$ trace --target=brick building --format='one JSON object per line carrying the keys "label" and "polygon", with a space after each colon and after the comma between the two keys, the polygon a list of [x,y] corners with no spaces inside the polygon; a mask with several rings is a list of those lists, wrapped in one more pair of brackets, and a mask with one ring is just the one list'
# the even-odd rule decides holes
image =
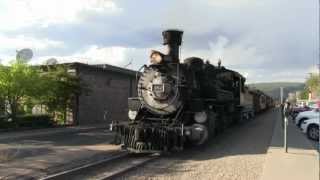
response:
{"label": "brick building", "polygon": [[90,65],[79,63],[68,64],[71,72],[80,77],[81,81],[87,85],[90,90],[89,94],[83,93],[78,97],[76,99],[75,105],[72,114],[73,124],[78,125],[101,123],[109,123],[113,120],[123,121],[127,119],[128,110],[127,105],[128,105],[127,101],[128,97],[136,96],[136,71],[135,71],[105,64],[99,65]]}

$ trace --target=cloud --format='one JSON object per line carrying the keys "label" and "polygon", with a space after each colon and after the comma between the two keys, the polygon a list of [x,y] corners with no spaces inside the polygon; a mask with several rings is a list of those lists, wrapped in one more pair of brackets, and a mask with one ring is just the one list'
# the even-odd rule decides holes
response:
{"label": "cloud", "polygon": [[236,8],[242,6],[249,6],[253,4],[253,3],[257,3],[257,1],[247,0],[236,0],[238,1],[230,0],[226,0],[222,1],[210,1],[209,4],[214,7],[223,8]]}
{"label": "cloud", "polygon": [[121,63],[125,62],[127,52],[131,50],[123,47],[100,47],[93,45],[95,46],[89,46],[86,50],[77,52],[71,55],[65,56],[43,56],[33,60],[31,63],[36,64],[40,64],[44,63],[47,59],[52,58],[56,58],[60,63],[69,62],[79,62],[91,64],[102,64],[106,63],[114,65],[121,65]]}
{"label": "cloud", "polygon": [[0,47],[1,50],[8,49],[14,49],[31,48],[35,50],[41,50],[54,47],[63,47],[64,45],[65,44],[61,41],[57,41],[46,39],[37,39],[30,37],[26,37],[22,35],[12,38],[7,37],[0,34],[0,40],[1,44]]}
{"label": "cloud", "polygon": [[317,68],[317,65],[315,65],[309,68],[309,72],[315,74],[319,74],[320,72],[320,65],[319,63]]}
{"label": "cloud", "polygon": [[0,20],[2,23],[1,30],[13,30],[18,28],[22,28],[34,26],[41,26],[46,27],[53,24],[77,23],[81,22],[81,14],[91,12],[108,14],[109,13],[116,13],[121,11],[121,8],[117,7],[113,1],[105,0],[53,0],[46,1],[40,0],[2,0],[0,3]]}
{"label": "cloud", "polygon": [[229,42],[228,38],[227,38],[223,36],[219,36],[216,43],[209,42],[209,44],[210,50],[211,50],[213,54],[212,55],[213,57],[211,58],[219,58],[223,57],[223,56],[225,49]]}
{"label": "cloud", "polygon": [[[53,58],[57,59],[59,63],[75,62],[79,62],[89,64],[109,64],[122,67],[126,66],[133,69],[137,70],[144,64],[148,63],[149,55],[152,49],[161,49],[161,47],[145,48],[128,48],[119,46],[107,47],[100,47],[96,45],[93,45],[88,47],[84,50],[79,51],[71,55],[65,56],[42,56],[34,59],[29,63],[34,64],[44,64],[48,59]],[[129,64],[130,61],[130,65],[127,64]]]}
{"label": "cloud", "polygon": [[[172,1],[168,0],[160,1],[153,1],[141,0],[138,5],[136,1],[123,0],[111,1],[88,0],[67,2],[53,1],[32,1],[31,5],[26,8],[24,1],[4,1],[0,2],[0,20],[6,23],[7,27],[1,27],[3,36],[12,39],[30,38],[37,42],[63,42],[58,46],[50,45],[37,49],[35,59],[52,56],[69,58],[78,56],[87,57],[91,63],[107,62],[116,65],[125,65],[133,59],[135,64],[129,68],[137,68],[148,61],[148,53],[151,48],[159,48],[162,42],[161,31],[168,28],[178,28],[184,30],[184,36],[182,50],[182,57],[198,56],[216,63],[218,58],[222,59],[223,64],[229,68],[237,70],[246,75],[250,81],[276,81],[282,79],[303,81],[305,75],[316,62],[319,53],[317,29],[318,25],[318,14],[317,2],[294,0],[226,0]],[[1,51],[0,59],[9,56],[7,52]],[[31,15],[26,14],[29,7],[35,12]],[[13,3],[23,2],[19,7]],[[8,17],[17,17],[11,22]],[[3,7],[3,2],[8,4]],[[18,11],[10,11],[14,8]]]}
{"label": "cloud", "polygon": [[[86,62],[90,64],[103,64],[105,63],[115,65],[120,65],[126,61],[126,55],[130,49],[126,49],[128,48],[113,46],[115,47],[106,47],[90,46],[88,49],[83,52],[78,52],[72,55],[71,55],[70,59],[78,59],[78,60]],[[69,58],[63,58],[65,59],[70,61]]]}
{"label": "cloud", "polygon": [[[209,47],[208,49],[203,49],[191,50],[185,50],[184,57],[193,56],[198,56],[210,61],[212,64],[216,64],[220,58],[224,66],[227,66],[232,68],[237,67],[237,68],[250,67],[258,67],[258,65],[264,63],[265,61],[263,54],[259,54],[259,53],[255,46],[251,46],[246,44],[245,42],[241,41],[237,43],[235,42],[231,42],[227,37],[223,36],[219,36],[215,41],[211,41],[207,42]],[[255,61],[249,61],[253,59]]]}
{"label": "cloud", "polygon": [[31,37],[28,37],[21,35],[14,37],[8,37],[1,34],[0,35],[0,43],[1,41],[0,48],[0,55],[1,53],[0,59],[4,59],[2,63],[7,63],[15,57],[17,49],[18,50],[20,50],[24,48],[29,48],[33,50],[35,54],[40,51],[44,50],[53,49],[62,49],[66,46],[65,45],[62,41],[58,41],[47,39],[39,39]]}

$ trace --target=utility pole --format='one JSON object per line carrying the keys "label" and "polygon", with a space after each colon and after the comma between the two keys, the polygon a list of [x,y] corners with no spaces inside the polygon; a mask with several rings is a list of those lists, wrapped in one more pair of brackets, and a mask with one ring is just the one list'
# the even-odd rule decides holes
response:
{"label": "utility pole", "polygon": [[[283,104],[283,87],[280,87],[280,103]],[[320,0],[319,0],[319,1],[320,1]]]}
{"label": "utility pole", "polygon": [[287,115],[286,111],[287,112],[289,107],[288,107],[287,103],[285,104],[284,105],[283,94],[283,87],[280,87],[280,98],[281,106],[280,104],[281,111],[280,109],[281,115],[281,121],[283,129],[284,135],[284,147],[286,154],[288,149],[287,144],[287,131],[288,119]]}
{"label": "utility pole", "polygon": [[287,130],[288,122],[288,118],[285,114],[284,121],[284,147],[286,154],[288,152],[287,137]]}

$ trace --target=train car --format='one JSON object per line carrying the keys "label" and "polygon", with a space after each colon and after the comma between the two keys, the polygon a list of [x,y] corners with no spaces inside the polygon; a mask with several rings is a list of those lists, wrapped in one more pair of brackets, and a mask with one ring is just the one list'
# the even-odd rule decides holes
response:
{"label": "train car", "polygon": [[250,90],[253,95],[254,110],[255,114],[261,113],[262,112],[272,107],[272,102],[273,102],[272,98],[263,92],[259,90],[255,89],[252,89]]}
{"label": "train car", "polygon": [[267,109],[273,108],[274,106],[274,102],[272,97],[268,96],[267,97]]}
{"label": "train car", "polygon": [[223,67],[220,61],[217,66],[211,64],[197,57],[190,57],[180,62],[179,51],[182,40],[183,31],[173,30],[167,30],[162,33],[163,37],[163,44],[167,45],[168,53],[164,54],[158,51],[152,51],[150,57],[150,65],[144,65],[140,76],[138,80],[138,97],[133,97],[128,99],[128,121],[124,122],[113,122],[110,129],[116,132],[115,144],[121,144],[123,149],[137,153],[146,153],[182,150],[186,145],[197,146],[204,144],[217,133],[222,131],[231,125],[253,117],[255,102],[255,95],[245,85],[245,78],[239,73]]}
{"label": "train car", "polygon": [[267,109],[267,97],[262,91],[259,98],[259,103],[260,111],[263,111]]}
{"label": "train car", "polygon": [[260,104],[260,92],[256,89],[251,89],[250,91],[253,96],[253,103],[254,109],[254,113],[257,114],[261,111]]}
{"label": "train car", "polygon": [[240,106],[242,107],[243,111],[242,115],[244,115],[240,118],[247,120],[254,118],[255,113],[254,112],[254,95],[251,91],[248,86],[245,86],[242,90],[240,96],[241,96],[240,101]]}

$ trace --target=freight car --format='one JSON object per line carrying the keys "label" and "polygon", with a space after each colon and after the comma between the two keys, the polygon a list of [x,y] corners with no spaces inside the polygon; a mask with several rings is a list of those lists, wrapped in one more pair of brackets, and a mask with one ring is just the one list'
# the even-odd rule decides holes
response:
{"label": "freight car", "polygon": [[254,108],[254,96],[252,92],[251,91],[248,86],[245,86],[243,90],[240,93],[240,107],[242,108],[242,112],[247,112],[241,114],[244,116],[240,117],[242,121],[243,119],[246,120],[253,119],[255,115]]}
{"label": "freight car", "polygon": [[267,105],[266,109],[269,109],[274,107],[274,102],[272,97],[268,96],[267,97]]}
{"label": "freight car", "polygon": [[268,109],[272,108],[274,106],[273,103],[273,99],[269,96],[263,92],[259,90],[255,89],[252,89],[250,90],[253,97],[254,109],[254,113],[257,114],[267,110]]}
{"label": "freight car", "polygon": [[111,129],[116,132],[115,143],[121,144],[123,149],[138,153],[145,153],[182,150],[187,145],[202,145],[217,133],[229,127],[230,125],[253,118],[254,114],[256,97],[262,98],[262,94],[255,97],[249,88],[245,86],[245,78],[239,73],[222,66],[220,62],[215,66],[197,57],[192,57],[185,59],[181,64],[179,54],[183,31],[175,30],[167,30],[162,33],[164,42],[168,49],[168,53],[164,54],[158,51],[152,51],[150,57],[150,66],[144,65],[138,81],[138,97],[128,98],[128,114],[129,120],[126,122],[112,122]]}

